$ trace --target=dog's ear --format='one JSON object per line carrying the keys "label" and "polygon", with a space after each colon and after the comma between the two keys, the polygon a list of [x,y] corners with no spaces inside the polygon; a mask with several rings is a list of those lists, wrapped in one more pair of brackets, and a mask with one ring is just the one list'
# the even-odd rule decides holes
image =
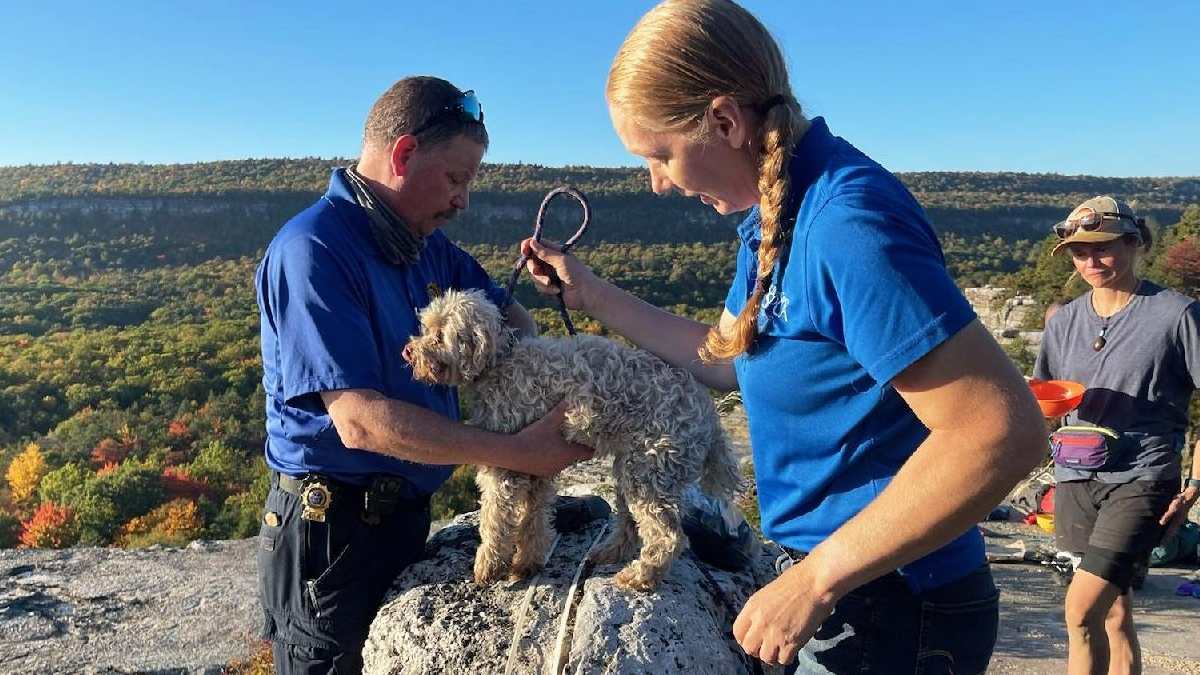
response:
{"label": "dog's ear", "polygon": [[480,291],[467,292],[467,301],[463,305],[465,324],[465,331],[470,335],[464,335],[466,344],[461,344],[461,367],[460,374],[465,381],[472,381],[495,363],[500,340],[505,328],[503,318],[498,309]]}

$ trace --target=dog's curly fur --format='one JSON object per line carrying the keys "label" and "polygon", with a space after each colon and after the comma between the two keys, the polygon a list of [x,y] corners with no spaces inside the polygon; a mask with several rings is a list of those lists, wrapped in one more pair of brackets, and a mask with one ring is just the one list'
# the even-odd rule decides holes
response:
{"label": "dog's curly fur", "polygon": [[[656,588],[687,543],[681,525],[681,504],[686,486],[699,479],[702,491],[728,500],[743,488],[741,475],[710,395],[690,375],[643,350],[634,350],[607,338],[585,335],[569,338],[529,338],[516,341],[497,307],[481,291],[448,291],[420,312],[421,332],[404,349],[416,379],[428,383],[463,386],[471,395],[471,423],[493,431],[512,434],[539,419],[565,397],[569,406],[563,430],[566,438],[595,448],[597,456],[613,455],[617,525],[590,558],[598,565],[628,561],[642,542],[640,557],[618,573],[614,581],[623,588],[646,591]],[[481,543],[474,566],[476,582],[489,583],[507,574],[513,579],[527,578],[539,570],[552,542],[551,505],[555,494],[554,481],[498,468],[481,467],[476,478],[481,491]]]}

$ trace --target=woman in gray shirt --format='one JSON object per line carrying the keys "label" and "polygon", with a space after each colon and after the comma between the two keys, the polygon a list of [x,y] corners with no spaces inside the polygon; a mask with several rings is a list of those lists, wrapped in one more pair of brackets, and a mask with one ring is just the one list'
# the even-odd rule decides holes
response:
{"label": "woman in gray shirt", "polygon": [[1141,673],[1140,650],[1133,622],[1130,589],[1136,567],[1143,565],[1164,531],[1160,521],[1180,491],[1181,457],[1190,398],[1200,383],[1200,302],[1137,276],[1135,266],[1139,251],[1150,248],[1151,233],[1127,203],[1105,196],[1087,200],[1053,228],[1062,240],[1051,254],[1069,250],[1076,271],[1092,289],[1063,308],[1048,321],[1034,371],[1034,379],[1073,380],[1088,387],[1080,406],[1063,420],[1064,424],[1106,427],[1121,434],[1104,466],[1093,470],[1056,466],[1055,525],[1058,549],[1072,553],[1079,562],[1066,595],[1069,673]]}

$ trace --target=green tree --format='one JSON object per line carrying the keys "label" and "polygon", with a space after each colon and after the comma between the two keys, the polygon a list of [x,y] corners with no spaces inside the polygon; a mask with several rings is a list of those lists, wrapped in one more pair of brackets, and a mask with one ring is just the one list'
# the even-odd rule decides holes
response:
{"label": "green tree", "polygon": [[269,473],[262,456],[255,459],[253,473],[254,477],[247,490],[227,497],[209,527],[208,536],[218,539],[243,538],[257,534],[260,528],[263,509],[269,489]]}

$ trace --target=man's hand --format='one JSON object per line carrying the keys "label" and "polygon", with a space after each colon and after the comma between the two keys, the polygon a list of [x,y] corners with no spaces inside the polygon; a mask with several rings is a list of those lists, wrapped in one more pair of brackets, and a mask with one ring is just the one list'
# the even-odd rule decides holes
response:
{"label": "man's hand", "polygon": [[551,411],[516,434],[523,447],[529,448],[529,452],[523,453],[519,459],[521,467],[509,467],[515,470],[541,477],[552,477],[573,463],[591,458],[595,451],[584,445],[565,440],[562,429],[568,410],[568,403],[563,399]]}

